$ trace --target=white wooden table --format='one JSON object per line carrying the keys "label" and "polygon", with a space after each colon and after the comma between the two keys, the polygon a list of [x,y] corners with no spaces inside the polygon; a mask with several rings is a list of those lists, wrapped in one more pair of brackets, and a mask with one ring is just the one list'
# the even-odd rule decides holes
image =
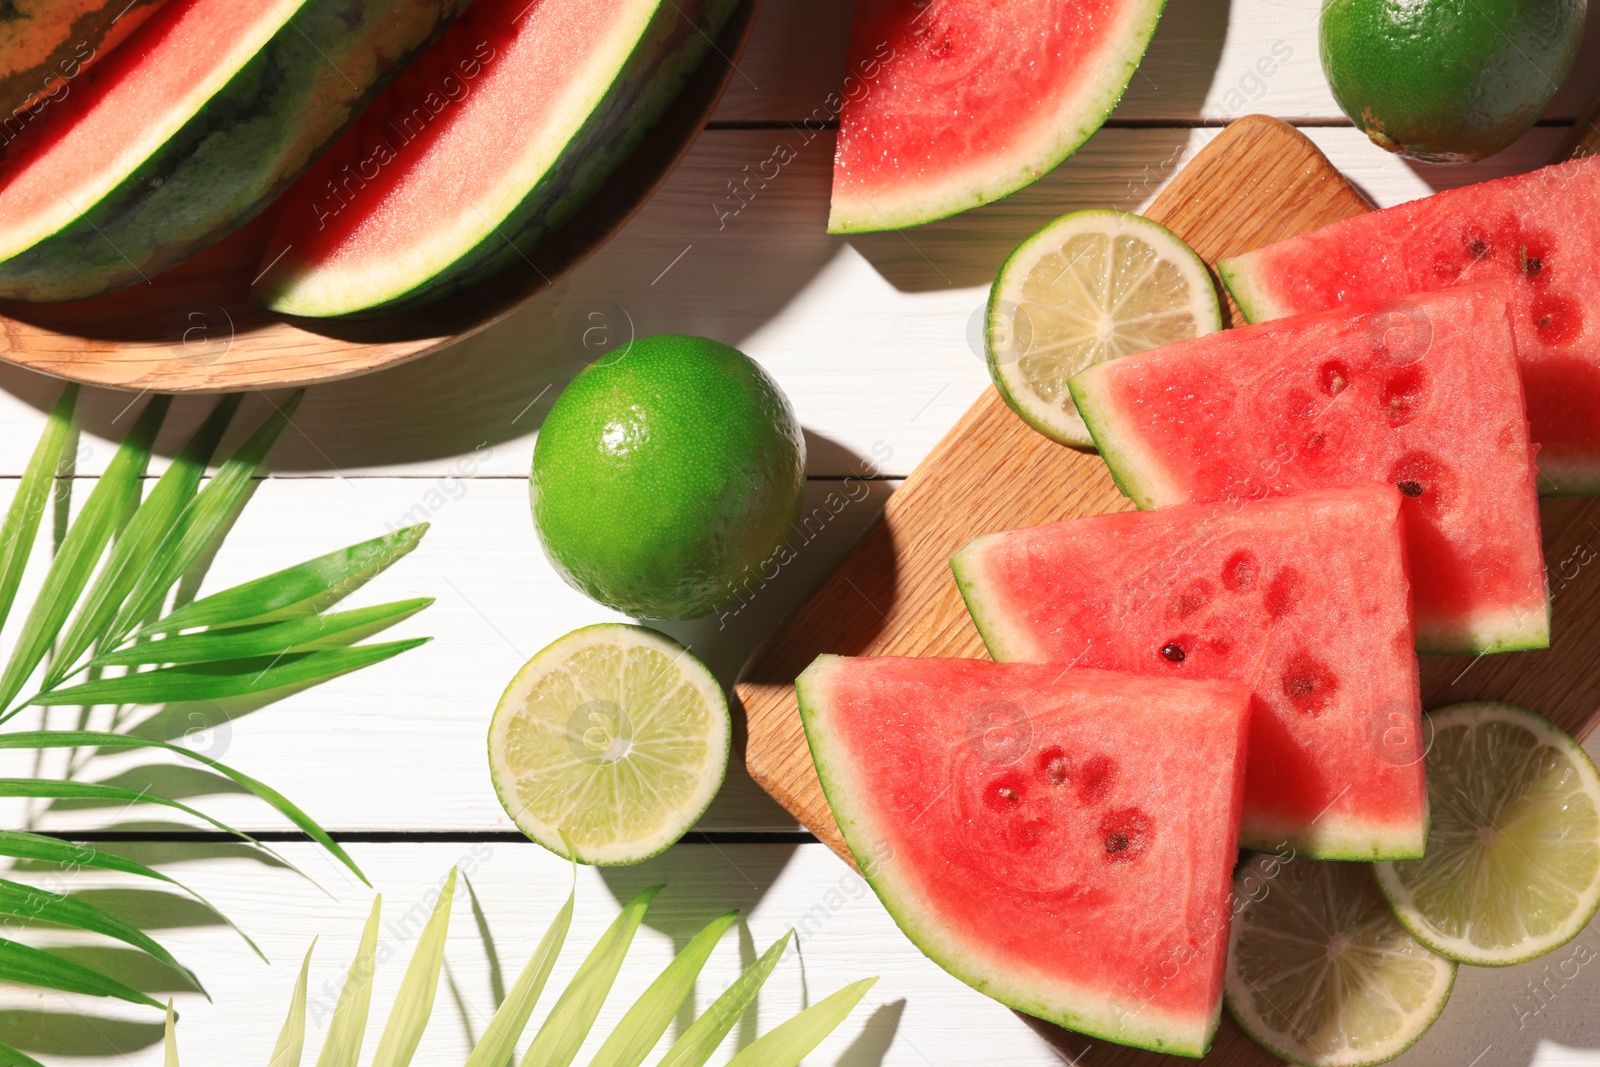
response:
{"label": "white wooden table", "polygon": [[[975,341],[987,285],[1007,250],[1053,216],[1088,205],[1138,209],[1228,119],[1257,110],[1297,122],[1376,204],[1385,205],[1545,162],[1600,81],[1600,31],[1592,30],[1577,73],[1544,122],[1506,153],[1481,165],[1452,169],[1412,166],[1371,147],[1334,106],[1319,70],[1314,0],[1174,0],[1125,99],[1106,128],[1053,175],[1008,200],[925,229],[845,240],[824,235],[834,133],[814,127],[841,75],[849,0],[768,0],[754,40],[713,123],[666,186],[623,234],[552,293],[487,333],[423,361],[364,379],[314,388],[208,580],[214,589],[423,518],[434,526],[421,548],[364,592],[362,602],[430,594],[439,602],[401,629],[436,639],[397,660],[309,691],[194,739],[203,749],[280,788],[344,841],[399,917],[462,863],[487,923],[478,925],[466,891],[458,893],[444,989],[418,1063],[456,1066],[567,891],[568,867],[515,834],[489,787],[483,749],[488,716],[507,679],[529,655],[567,630],[613,616],[562,584],[540,555],[523,483],[540,417],[584,360],[581,333],[597,312],[619,333],[699,332],[738,345],[773,372],[807,428],[812,494],[871,469],[870,494],[847,508],[734,621],[666,625],[729,682],[749,650],[879,512],[886,497],[987,384]],[[808,1062],[853,1067],[1042,1067],[1062,1059],[1007,1011],[951,979],[904,941],[858,877],[804,833],[736,768],[694,838],[642,868],[580,872],[577,920],[558,981],[636,888],[668,882],[601,1021],[614,1020],[693,928],[731,905],[744,909],[745,923],[712,960],[696,997],[703,1006],[759,948],[797,925],[803,936],[760,998],[761,1030],[855,977],[883,975],[859,1012]],[[227,909],[273,959],[268,967],[225,930],[173,907],[162,938],[203,977],[215,1000],[178,992],[184,1064],[266,1063],[305,946],[320,936],[312,977],[311,1048],[317,1046],[372,893],[256,803],[224,795],[200,803],[236,825],[270,834],[327,892],[215,839],[123,841],[117,848],[164,864]],[[1600,929],[1543,961],[1496,972],[1463,968],[1448,1014],[1403,1062],[1489,1067],[1600,1062]],[[3,994],[0,1036],[60,1062],[160,1063],[158,1019],[148,1010],[11,991]],[[0,367],[0,476],[15,483],[59,384]],[[129,396],[86,393],[79,471],[92,477],[109,460]],[[398,959],[379,971],[376,1017],[392,998],[412,934],[397,925],[383,935]],[[742,204],[730,191],[783,143],[796,158]],[[161,444],[168,455],[209,405],[181,400]],[[107,828],[105,811],[50,815],[48,830]],[[117,831],[137,838],[161,817],[136,810],[120,815]],[[110,777],[122,764],[103,759],[90,777]],[[251,397],[240,426],[266,406]]]}

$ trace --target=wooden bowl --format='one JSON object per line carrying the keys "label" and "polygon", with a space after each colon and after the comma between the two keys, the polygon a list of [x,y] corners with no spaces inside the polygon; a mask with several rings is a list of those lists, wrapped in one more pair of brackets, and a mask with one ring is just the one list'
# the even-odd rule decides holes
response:
{"label": "wooden bowl", "polygon": [[366,321],[288,319],[255,306],[247,297],[276,213],[272,208],[239,232],[151,282],[90,300],[53,304],[0,301],[0,358],[23,367],[87,384],[167,393],[218,392],[298,386],[355,376],[422,356],[489,326],[537,296],[617,233],[649,198],[687,152],[718,103],[755,23],[761,0],[744,0],[672,107],[631,156],[574,219],[538,246],[530,260],[437,305]]}

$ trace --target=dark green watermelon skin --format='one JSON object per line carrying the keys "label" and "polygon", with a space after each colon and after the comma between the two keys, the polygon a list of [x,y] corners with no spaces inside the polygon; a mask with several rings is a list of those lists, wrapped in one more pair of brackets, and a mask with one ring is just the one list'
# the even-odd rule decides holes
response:
{"label": "dark green watermelon skin", "polygon": [[627,160],[710,51],[714,39],[743,0],[665,0],[601,102],[552,168],[544,173],[492,235],[462,254],[450,267],[393,300],[357,314],[383,313],[429,304],[470,287],[515,264],[529,262],[537,245],[574,216]]}
{"label": "dark green watermelon skin", "polygon": [[[442,32],[470,0],[305,0],[296,13],[183,128],[133,171],[115,189],[60,230],[0,265],[0,297],[35,302],[53,302],[88,298],[149,280],[245,225],[286,189],[401,70]],[[137,50],[141,39],[136,35],[124,48]]]}
{"label": "dark green watermelon skin", "polygon": [[0,111],[0,144],[8,143],[27,126],[31,117],[22,113],[31,105],[45,99],[58,100],[71,93],[71,84],[82,72],[122,42],[167,0],[8,0],[0,5]]}

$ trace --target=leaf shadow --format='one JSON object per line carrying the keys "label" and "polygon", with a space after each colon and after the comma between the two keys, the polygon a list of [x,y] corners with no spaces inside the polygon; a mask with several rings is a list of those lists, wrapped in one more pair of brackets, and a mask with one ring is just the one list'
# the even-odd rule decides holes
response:
{"label": "leaf shadow", "polygon": [[30,1053],[57,1056],[90,1057],[109,1057],[139,1051],[157,1044],[164,1038],[163,1023],[143,1023],[83,1014],[19,1009],[0,1011],[0,1042]]}
{"label": "leaf shadow", "polygon": [[104,945],[50,945],[45,947],[53,954],[72,963],[88,968],[149,995],[198,992],[197,987],[178,971],[142,951],[133,948]]}
{"label": "leaf shadow", "polygon": [[207,927],[225,927],[226,923],[214,911],[192,898],[179,893],[153,889],[109,888],[82,890],[69,895],[73,900],[96,907],[145,931]]}
{"label": "leaf shadow", "polygon": [[881,1067],[898,1033],[899,1024],[908,1003],[904,998],[880,1005],[863,1025],[855,1041],[844,1051],[836,1062],[835,1067]]}

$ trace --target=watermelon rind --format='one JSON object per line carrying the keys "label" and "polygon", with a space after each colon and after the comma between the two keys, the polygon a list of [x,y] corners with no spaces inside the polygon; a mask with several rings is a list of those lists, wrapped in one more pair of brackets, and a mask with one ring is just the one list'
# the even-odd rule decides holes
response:
{"label": "watermelon rind", "polygon": [[1547,595],[1540,610],[1507,611],[1477,614],[1463,626],[1444,626],[1433,620],[1417,627],[1417,650],[1419,654],[1441,656],[1490,654],[1515,651],[1544,649],[1549,647],[1551,627],[1551,604]]}
{"label": "watermelon rind", "polygon": [[979,571],[987,546],[1006,535],[988,534],[974,539],[951,558],[950,565],[959,591],[966,605],[969,614],[990,656],[997,662],[1040,662],[1047,657],[1024,632],[1006,625],[1008,614],[983,594],[985,584]]}
{"label": "watermelon rind", "polygon": [[1039,999],[1036,989],[968,960],[968,950],[945,937],[910,887],[897,884],[892,863],[883,861],[887,847],[882,836],[873,827],[871,813],[854,805],[852,792],[840,778],[849,764],[834,747],[825,721],[830,675],[849,661],[846,657],[821,655],[796,680],[796,693],[807,740],[825,797],[856,864],[898,927],[917,948],[951,975],[988,996],[1019,1011],[1085,1035],[1153,1051],[1199,1058],[1208,1051],[1220,1020],[1221,1003],[1203,1019],[1177,1017],[1146,1004],[1119,1001],[1083,987],[1059,981],[1055,1000],[1069,999],[1095,1008],[1079,1012],[1063,1012]]}
{"label": "watermelon rind", "polygon": [[1248,322],[1253,324],[1286,316],[1291,312],[1275,302],[1269,293],[1262,288],[1257,281],[1252,256],[1248,254],[1221,260],[1216,263],[1217,274]]}
{"label": "watermelon rind", "polygon": [[5,144],[24,129],[32,117],[21,112],[44,99],[59,100],[72,91],[70,84],[87,68],[116,47],[167,0],[13,0],[0,9],[0,108]]}
{"label": "watermelon rind", "polygon": [[1020,145],[988,175],[972,175],[956,187],[953,178],[932,191],[904,182],[902,195],[893,199],[880,193],[871,197],[836,188],[831,203],[827,233],[840,235],[895,230],[927,223],[999,200],[1039,180],[1062,163],[1100,129],[1120,101],[1140,63],[1163,12],[1165,0],[1126,0],[1128,11],[1120,32],[1106,35],[1102,68],[1068,109],[1044,124],[1046,128],[1036,143]]}
{"label": "watermelon rind", "polygon": [[1106,364],[1098,364],[1085,369],[1069,381],[1068,386],[1078,410],[1089,430],[1097,448],[1120,491],[1142,511],[1188,502],[1185,494],[1175,486],[1166,484],[1154,473],[1161,468],[1157,458],[1141,443],[1118,434],[1115,423],[1106,406],[1100,402],[1100,385]]}
{"label": "watermelon rind", "polygon": [[[106,167],[103,189],[90,199],[63,205],[44,220],[13,221],[0,234],[0,296],[38,303],[83,299],[149,280],[249,222],[295,179],[408,61],[434,39],[467,4],[468,0],[303,0],[276,5],[280,18],[263,16],[248,39],[229,42],[230,55],[170,113],[154,116],[140,143],[132,144],[113,161],[92,161]],[[140,47],[141,33],[125,44],[122,54]]]}
{"label": "watermelon rind", "polygon": [[632,22],[618,25],[605,40],[590,42],[581,59],[591,74],[581,101],[570,101],[561,114],[568,126],[562,137],[540,137],[512,174],[505,175],[487,204],[470,203],[473,212],[444,213],[440,219],[457,221],[432,246],[393,262],[375,263],[356,255],[343,269],[328,266],[266,270],[251,293],[254,301],[278,313],[306,317],[358,316],[398,311],[434,302],[476,284],[510,266],[526,262],[537,244],[576,214],[607,179],[628,159],[712,48],[715,37],[743,0],[709,0],[681,5],[673,0],[631,0]]}
{"label": "watermelon rind", "polygon": [[1203,260],[1184,241],[1164,225],[1140,215],[1108,209],[1089,209],[1062,215],[1020,244],[1006,259],[994,281],[986,308],[988,327],[985,331],[986,363],[993,383],[1012,410],[1035,430],[1057,442],[1079,448],[1093,447],[1094,441],[1082,419],[1038,397],[1021,373],[1022,356],[1003,362],[991,344],[996,319],[1016,313],[1026,302],[1023,290],[1028,277],[1042,258],[1061,249],[1065,241],[1080,234],[1127,235],[1157,250],[1162,260],[1178,270],[1190,287],[1192,297],[1187,308],[1195,324],[1195,337],[1223,329],[1222,311],[1215,285]]}
{"label": "watermelon rind", "polygon": [[[1532,945],[1497,951],[1445,933],[1426,920],[1413,901],[1411,892],[1389,862],[1380,862],[1373,865],[1376,881],[1399,923],[1420,943],[1442,956],[1458,962],[1481,967],[1507,967],[1539,958],[1567,944],[1584,931],[1600,911],[1600,877],[1578,895],[1565,922],[1554,932]],[[1570,762],[1584,790],[1591,798],[1600,798],[1600,771],[1586,751],[1571,736],[1538,714],[1517,705],[1496,701],[1467,702],[1438,709],[1428,715],[1436,731],[1460,720],[1475,726],[1496,720],[1516,723],[1539,737],[1542,743],[1560,750]],[[1562,884],[1547,895],[1553,901],[1573,888]],[[1495,767],[1495,771],[1510,775],[1519,770],[1514,767]],[[1571,830],[1561,827],[1561,837],[1567,837]]]}

